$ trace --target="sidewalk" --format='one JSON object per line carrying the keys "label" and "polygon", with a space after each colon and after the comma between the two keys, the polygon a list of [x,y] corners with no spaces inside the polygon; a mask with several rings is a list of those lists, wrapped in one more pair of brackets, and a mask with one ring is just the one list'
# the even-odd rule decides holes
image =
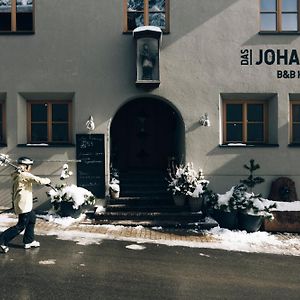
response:
{"label": "sidewalk", "polygon": [[[139,226],[135,227],[131,227],[107,225],[92,225],[89,220],[85,219],[85,214],[78,219],[66,218],[62,218],[49,215],[44,216],[38,215],[36,226],[36,235],[48,235],[55,236],[59,239],[70,240],[82,245],[93,244],[99,244],[105,239],[126,241],[139,244],[144,243],[152,243],[161,244],[169,246],[181,246],[186,247],[220,249],[231,251],[238,251],[258,253],[268,253],[286,255],[300,256],[300,234],[273,234],[266,232],[247,233],[243,231],[232,231],[217,227],[210,230],[185,230],[179,229],[149,228]],[[4,213],[0,215],[0,232],[11,226],[16,224],[17,220],[16,216],[12,213]],[[0,212],[4,210],[0,207]]]}

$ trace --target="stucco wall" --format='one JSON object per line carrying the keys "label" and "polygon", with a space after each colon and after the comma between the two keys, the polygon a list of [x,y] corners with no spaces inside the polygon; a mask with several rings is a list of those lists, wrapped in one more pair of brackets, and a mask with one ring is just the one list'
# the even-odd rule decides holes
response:
{"label": "stucco wall", "polygon": [[[272,179],[282,175],[292,177],[300,193],[300,163],[298,158],[300,149],[288,147],[289,142],[288,135],[289,95],[299,93],[299,79],[276,79],[276,70],[285,67],[275,65],[245,66],[241,65],[240,53],[241,49],[286,49],[299,48],[298,35],[259,35],[259,1],[239,0],[171,0],[170,33],[163,36],[160,54],[160,87],[151,91],[145,91],[135,86],[135,44],[132,34],[122,34],[123,14],[123,4],[121,0],[100,1],[96,0],[37,0],[35,14],[35,35],[0,35],[1,56],[0,91],[6,102],[7,118],[7,146],[1,150],[16,158],[20,155],[27,155],[39,160],[62,160],[75,159],[75,147],[25,148],[16,145],[26,143],[26,116],[25,107],[26,99],[54,99],[69,98],[73,99],[74,139],[76,133],[86,133],[85,122],[92,114],[96,125],[95,133],[107,133],[111,120],[119,108],[131,99],[152,95],[171,102],[181,114],[186,128],[186,161],[193,161],[196,167],[202,168],[209,179],[214,190],[222,194],[247,174],[242,167],[252,157],[262,166],[257,175],[265,176],[266,182],[256,189],[267,197]],[[219,147],[221,139],[221,98],[229,94],[237,96],[249,94],[271,96],[270,104],[271,110],[270,137],[279,147]],[[36,174],[50,176],[56,182],[60,173],[61,162],[41,162],[34,170]],[[10,204],[8,169],[1,168],[0,173],[0,204]],[[201,127],[198,122],[203,113],[208,113],[211,127]],[[69,167],[75,171],[75,163],[71,163]],[[40,198],[44,197],[44,190],[40,190]],[[109,159],[109,149],[107,145],[106,152]],[[297,66],[287,68],[298,70]]]}

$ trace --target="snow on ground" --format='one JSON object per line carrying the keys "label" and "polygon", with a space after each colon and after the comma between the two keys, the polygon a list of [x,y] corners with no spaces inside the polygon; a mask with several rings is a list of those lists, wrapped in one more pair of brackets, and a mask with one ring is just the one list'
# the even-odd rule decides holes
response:
{"label": "snow on ground", "polygon": [[[190,231],[191,239],[184,240],[175,238],[169,239],[165,237],[160,239],[141,238],[139,234],[133,234],[129,236],[125,236],[120,234],[124,228],[123,226],[103,225],[93,225],[97,230],[97,227],[104,227],[108,229],[105,234],[94,232],[86,232],[80,229],[92,225],[78,225],[72,228],[67,228],[78,221],[78,219],[66,218],[62,218],[53,215],[49,216],[38,216],[55,226],[37,231],[38,234],[55,236],[61,240],[69,240],[81,245],[101,244],[104,239],[125,241],[129,243],[127,249],[138,250],[143,250],[145,246],[140,244],[152,243],[157,244],[161,244],[169,246],[179,246],[197,248],[221,249],[231,251],[239,251],[257,253],[269,253],[274,254],[300,256],[300,235],[294,234],[273,234],[266,232],[247,233],[244,231],[232,231],[216,227],[207,231]],[[12,214],[2,214],[0,217],[0,233],[8,227],[16,223],[16,217]],[[194,241],[192,237],[198,234],[202,236],[204,234],[213,238],[211,239]],[[143,226],[134,227],[134,231],[142,232],[146,230]],[[162,227],[151,228],[158,233],[164,231]]]}

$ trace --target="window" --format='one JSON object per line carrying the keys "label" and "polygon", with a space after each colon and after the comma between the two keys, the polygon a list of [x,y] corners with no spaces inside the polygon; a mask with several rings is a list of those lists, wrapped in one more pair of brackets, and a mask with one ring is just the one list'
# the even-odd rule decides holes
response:
{"label": "window", "polygon": [[0,144],[4,144],[5,142],[5,122],[6,124],[5,119],[5,107],[4,102],[0,102]]}
{"label": "window", "polygon": [[28,143],[71,143],[71,101],[28,101],[27,107],[28,115]]}
{"label": "window", "polygon": [[290,133],[291,141],[289,141],[293,144],[300,144],[300,101],[292,101],[290,107],[290,120],[291,120]]}
{"label": "window", "polygon": [[224,114],[223,135],[223,141],[225,144],[232,143],[257,144],[262,144],[267,143],[267,106],[265,102],[261,101],[224,101],[224,106],[223,110]]}
{"label": "window", "polygon": [[260,0],[260,32],[299,32],[299,13],[298,15],[300,0]]}
{"label": "window", "polygon": [[169,0],[124,0],[124,10],[125,14],[124,21],[124,31],[127,32],[133,31],[135,28],[148,25],[160,27],[163,32],[169,32]]}
{"label": "window", "polygon": [[34,28],[33,15],[34,0],[0,0],[0,32],[33,32]]}

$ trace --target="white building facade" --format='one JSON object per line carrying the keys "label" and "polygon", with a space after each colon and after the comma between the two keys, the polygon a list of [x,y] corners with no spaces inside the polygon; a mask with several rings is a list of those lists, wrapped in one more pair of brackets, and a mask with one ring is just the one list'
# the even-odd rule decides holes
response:
{"label": "white building facade", "polygon": [[[300,192],[300,79],[299,0],[184,0],[112,0],[108,1],[90,0],[40,0],[12,1],[1,0],[0,5],[0,54],[1,152],[9,154],[13,160],[22,155],[31,156],[36,162],[34,171],[37,175],[50,177],[54,183],[58,182],[62,164],[67,161],[74,174],[73,182],[78,184],[92,177],[100,198],[106,194],[111,165],[124,172],[134,170],[166,170],[171,160],[177,163],[193,162],[196,169],[202,169],[214,192],[223,193],[248,175],[243,166],[252,158],[261,165],[257,174],[267,180],[256,189],[267,198],[273,180],[282,176],[291,178]],[[97,147],[91,150],[101,162],[90,168],[82,168],[79,164],[85,155],[80,152],[87,145],[79,144],[81,136],[95,138]],[[1,205],[10,205],[10,168],[1,168],[0,173]],[[161,36],[157,36],[159,30],[145,31],[146,35],[133,36],[133,31],[139,26],[153,26],[161,30]],[[94,128],[89,130],[86,123],[93,116]],[[40,197],[46,201],[45,190],[38,190]]]}

